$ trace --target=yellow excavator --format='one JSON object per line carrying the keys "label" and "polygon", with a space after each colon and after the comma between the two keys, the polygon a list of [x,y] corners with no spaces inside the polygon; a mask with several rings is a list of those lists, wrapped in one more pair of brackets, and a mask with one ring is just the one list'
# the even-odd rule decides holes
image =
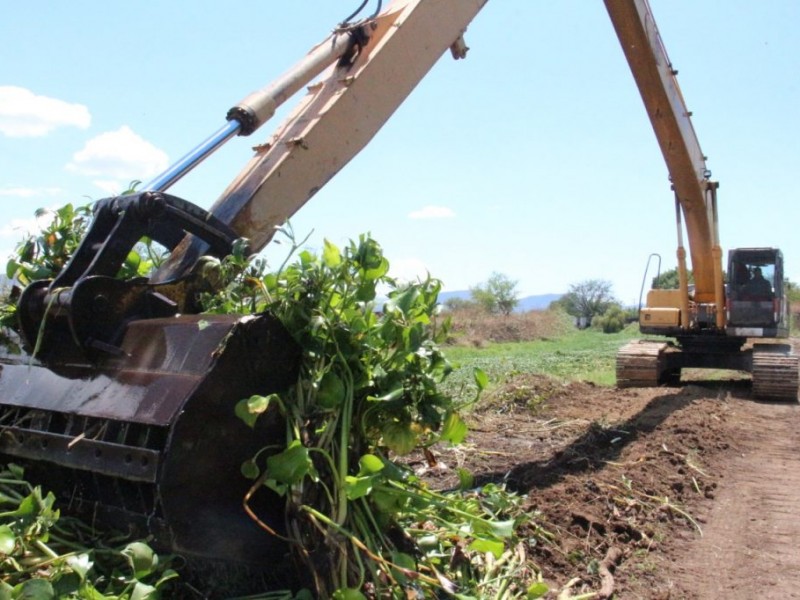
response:
{"label": "yellow excavator", "polygon": [[[29,284],[18,301],[19,351],[9,344],[0,355],[0,455],[25,465],[30,477],[47,485],[77,510],[118,523],[131,523],[152,534],[158,544],[188,555],[264,561],[281,552],[278,542],[250,521],[240,503],[250,483],[239,475],[239,466],[283,427],[276,418],[260,420],[258,436],[247,435],[232,409],[239,399],[284,389],[296,378],[299,350],[272,316],[200,315],[195,299],[210,283],[203,277],[203,257],[229,255],[242,238],[249,239],[249,252],[261,251],[279,227],[364,147],[444,52],[463,59],[467,50],[462,34],[487,0],[397,0],[383,11],[361,21],[344,23],[286,74],[229,109],[224,125],[137,194],[102,200],[96,204],[92,226],[70,262],[54,279]],[[716,225],[716,185],[709,180],[702,155],[646,0],[605,0],[661,145],[675,190],[679,240],[686,222],[695,284],[690,287],[683,243],[679,243],[679,290],[653,290],[641,315],[642,332],[676,338],[674,343],[637,342],[622,349],[618,362],[619,385],[656,385],[686,367],[723,367],[753,371],[755,394],[786,399],[796,399],[798,362],[784,344],[750,344],[751,339],[787,336],[780,251],[766,248],[731,250],[726,285]],[[278,106],[305,87],[308,92],[266,143],[257,146],[253,157],[208,212],[166,191],[232,137],[251,135],[272,116]],[[147,280],[121,280],[115,277],[131,249],[144,235],[172,251],[169,259]],[[749,290],[759,272],[769,281],[757,294]]]}
{"label": "yellow excavator", "polygon": [[[712,181],[686,106],[647,1],[629,2],[606,0],[606,6],[639,90],[667,166],[675,198],[678,244],[677,257],[678,289],[655,289],[648,292],[646,305],[640,312],[640,329],[643,334],[675,337],[675,342],[636,341],[622,348],[617,357],[617,386],[651,386],[678,379],[683,368],[704,368],[746,371],[752,373],[752,393],[759,398],[796,401],[798,391],[798,360],[789,344],[775,342],[789,337],[789,309],[784,288],[782,252],[774,248],[742,248],[729,250],[726,283],[718,229],[717,182]],[[684,223],[689,245],[694,283],[690,286],[683,235]]]}

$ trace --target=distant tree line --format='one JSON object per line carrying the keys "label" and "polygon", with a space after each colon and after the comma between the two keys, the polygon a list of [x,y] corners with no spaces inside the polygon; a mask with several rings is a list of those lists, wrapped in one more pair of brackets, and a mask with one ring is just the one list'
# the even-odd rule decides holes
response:
{"label": "distant tree line", "polygon": [[493,272],[486,281],[470,288],[470,299],[456,298],[449,298],[444,305],[451,310],[456,310],[471,307],[477,307],[489,314],[509,315],[513,312],[519,302],[517,286],[518,282],[501,273]]}

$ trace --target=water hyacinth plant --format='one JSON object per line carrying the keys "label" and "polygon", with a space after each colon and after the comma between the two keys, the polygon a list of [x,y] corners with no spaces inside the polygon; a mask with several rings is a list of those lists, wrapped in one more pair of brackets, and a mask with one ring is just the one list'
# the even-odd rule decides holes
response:
{"label": "water hyacinth plant", "polygon": [[[437,314],[440,281],[433,279],[400,284],[388,276],[389,264],[376,240],[364,235],[342,250],[327,240],[320,255],[300,250],[295,262],[274,273],[263,274],[264,264],[244,263],[235,256],[219,267],[233,277],[224,290],[208,301],[211,309],[231,303],[276,314],[303,348],[303,362],[297,383],[286,393],[242,399],[235,410],[251,426],[267,410],[279,410],[286,422],[285,441],[267,440],[263,451],[242,466],[242,474],[254,480],[247,502],[265,486],[284,498],[285,534],[274,531],[251,510],[251,514],[271,535],[285,535],[307,583],[318,597],[428,597],[443,592],[483,598],[492,585],[512,595],[531,592],[521,586],[524,560],[510,560],[506,553],[524,555],[514,534],[525,519],[519,499],[499,488],[483,491],[440,493],[430,490],[397,459],[415,450],[426,452],[437,442],[460,444],[468,431],[457,403],[439,390],[452,368],[438,345],[447,333],[448,323]],[[492,565],[514,564],[515,577],[480,577],[487,555]],[[476,397],[487,383],[484,373],[475,370]],[[283,229],[298,250],[291,229]]]}
{"label": "water hyacinth plant", "polygon": [[[327,240],[318,254],[302,248],[289,224],[280,231],[291,243],[291,250],[280,268],[272,272],[264,259],[242,255],[243,243],[225,260],[203,258],[204,278],[218,283],[218,290],[201,298],[207,312],[243,314],[269,311],[278,317],[304,351],[298,381],[286,393],[242,399],[233,409],[246,424],[253,425],[268,412],[279,412],[286,425],[282,439],[263,439],[263,449],[241,466],[242,475],[253,482],[242,503],[267,534],[285,538],[306,590],[296,598],[422,598],[453,595],[460,598],[536,598],[548,591],[525,559],[526,540],[520,539],[521,526],[531,519],[522,509],[522,499],[495,485],[473,490],[469,473],[460,474],[464,489],[441,493],[430,489],[404,465],[402,457],[416,451],[429,458],[436,443],[460,444],[468,431],[460,412],[465,406],[443,392],[441,385],[453,369],[439,346],[450,326],[438,313],[437,299],[441,284],[433,278],[402,284],[389,277],[389,263],[378,243],[367,235],[341,249]],[[38,236],[29,237],[9,264],[10,275],[20,282],[51,276],[59,264],[64,264],[83,233],[91,211],[68,207]],[[253,498],[269,489],[282,502],[270,509],[283,514],[284,528],[277,532],[251,507]],[[173,575],[155,576],[162,571],[134,569],[130,585],[154,595]],[[120,277],[143,276],[157,261],[146,244],[138,248],[139,259],[130,258]],[[485,373],[475,368],[473,403],[488,383]],[[145,547],[133,546],[128,552],[135,564],[147,563]],[[7,303],[9,324],[13,315],[13,298]],[[294,598],[295,590],[280,597]]]}

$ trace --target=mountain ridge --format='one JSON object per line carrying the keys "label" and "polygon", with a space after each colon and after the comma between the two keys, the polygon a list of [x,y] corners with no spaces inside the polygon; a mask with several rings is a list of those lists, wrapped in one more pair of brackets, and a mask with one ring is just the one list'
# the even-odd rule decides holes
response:
{"label": "mountain ridge", "polygon": [[[557,300],[563,296],[563,293],[550,293],[546,294],[531,295],[519,298],[514,312],[527,312],[533,310],[544,310],[548,308],[552,302]],[[438,299],[443,304],[450,299],[455,298],[462,300],[471,300],[471,292],[467,290],[456,290],[452,291],[440,292]]]}

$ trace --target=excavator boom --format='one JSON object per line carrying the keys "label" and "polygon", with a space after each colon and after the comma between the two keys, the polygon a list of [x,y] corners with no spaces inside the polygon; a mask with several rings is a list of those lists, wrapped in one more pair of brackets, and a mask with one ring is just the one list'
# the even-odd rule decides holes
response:
{"label": "excavator boom", "polygon": [[[367,25],[369,37],[346,60],[338,61],[323,73],[318,83],[308,87],[308,92],[267,143],[257,146],[255,155],[210,209],[213,214],[249,240],[254,251],[260,250],[270,241],[276,229],[294,214],[367,144],[449,47],[455,58],[464,58],[467,50],[461,35],[488,0],[397,0]],[[156,273],[155,280],[162,281],[186,271],[205,251],[203,241],[187,238],[167,264]]]}
{"label": "excavator boom", "polygon": [[[700,303],[715,303],[718,315],[723,316],[721,253],[718,240],[716,206],[714,193],[715,185],[709,181],[710,174],[686,105],[676,78],[677,72],[669,59],[647,0],[603,0],[637,85],[667,167],[676,198],[684,217],[689,240],[695,288],[695,300]],[[718,326],[725,326],[722,320]]]}

